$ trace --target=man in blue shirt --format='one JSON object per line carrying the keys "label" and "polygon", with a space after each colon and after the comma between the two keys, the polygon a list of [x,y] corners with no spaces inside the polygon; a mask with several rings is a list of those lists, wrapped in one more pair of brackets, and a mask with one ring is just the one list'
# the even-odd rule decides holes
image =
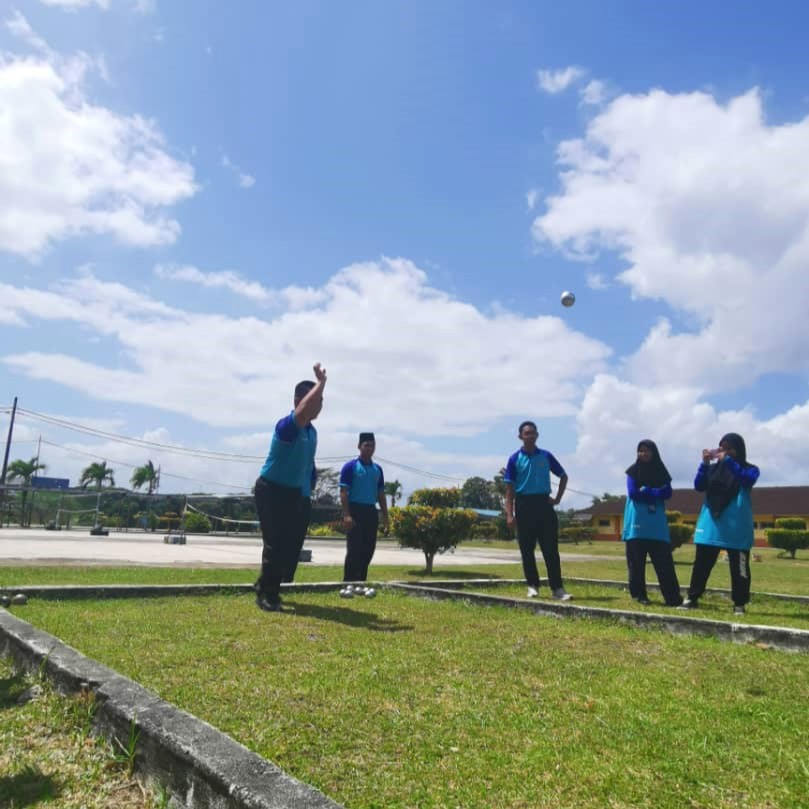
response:
{"label": "man in blue shirt", "polygon": [[[559,504],[566,488],[568,477],[556,458],[548,451],[537,447],[538,432],[535,422],[525,420],[519,427],[518,436],[523,442],[523,447],[509,457],[506,467],[504,479],[506,483],[506,517],[508,526],[513,527],[516,521],[518,539],[529,598],[538,596],[540,582],[535,555],[536,546],[538,541],[545,562],[550,587],[554,598],[565,601],[572,597],[564,590],[558,546],[558,521],[554,506]],[[559,478],[556,497],[551,496],[551,472]]]}
{"label": "man in blue shirt", "polygon": [[359,457],[346,463],[341,470],[340,481],[340,493],[344,522],[347,532],[347,551],[344,566],[344,582],[366,581],[369,566],[375,551],[379,522],[378,503],[382,516],[383,531],[387,529],[388,520],[387,505],[384,489],[384,478],[382,468],[371,460],[375,450],[375,438],[373,433],[368,432],[359,434]]}
{"label": "man in blue shirt", "polygon": [[317,382],[303,381],[296,386],[294,394],[294,409],[276,424],[268,455],[255,485],[255,497],[263,541],[261,574],[256,586],[258,608],[268,611],[281,611],[280,585],[285,572],[289,570],[291,554],[299,552],[297,539],[302,519],[303,492],[311,479],[317,443],[317,432],[311,422],[321,413],[327,373],[318,362],[313,369]]}

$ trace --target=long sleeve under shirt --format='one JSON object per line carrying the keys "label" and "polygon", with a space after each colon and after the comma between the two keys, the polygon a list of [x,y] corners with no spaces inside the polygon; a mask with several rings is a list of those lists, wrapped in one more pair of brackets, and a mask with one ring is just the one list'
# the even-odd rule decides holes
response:
{"label": "long sleeve under shirt", "polygon": [[634,478],[627,476],[627,489],[628,497],[634,500],[645,503],[652,504],[659,500],[667,500],[671,498],[673,493],[670,483],[660,487],[638,486]]}

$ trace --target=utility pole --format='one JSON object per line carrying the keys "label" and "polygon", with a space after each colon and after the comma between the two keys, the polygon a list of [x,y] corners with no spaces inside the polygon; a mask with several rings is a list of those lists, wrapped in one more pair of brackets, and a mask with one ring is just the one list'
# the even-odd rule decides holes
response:
{"label": "utility pole", "polygon": [[33,513],[33,508],[36,491],[36,489],[33,484],[33,479],[37,477],[37,475],[39,464],[41,448],[41,433],[38,442],[35,464],[31,482],[32,489],[30,499],[28,506],[28,516],[27,523],[29,527]]}
{"label": "utility pole", "polygon": [[2,527],[2,512],[5,505],[6,495],[6,490],[5,488],[8,463],[18,399],[15,395],[13,402],[4,456],[2,471],[0,475],[0,527]]}

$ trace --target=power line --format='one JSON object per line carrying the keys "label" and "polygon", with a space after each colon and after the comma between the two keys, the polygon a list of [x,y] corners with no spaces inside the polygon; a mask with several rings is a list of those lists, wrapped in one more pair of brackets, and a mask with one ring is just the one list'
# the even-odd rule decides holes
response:
{"label": "power line", "polygon": [[[235,488],[250,491],[252,487],[239,484],[231,484],[206,480],[164,472],[161,472],[161,477],[167,477],[197,483],[216,486],[220,486],[224,488]],[[80,450],[43,439],[42,443],[65,451],[73,454],[95,459],[99,457],[98,453],[93,454]],[[138,468],[138,465],[108,457],[106,457],[101,460],[107,460],[117,465],[134,469]]]}

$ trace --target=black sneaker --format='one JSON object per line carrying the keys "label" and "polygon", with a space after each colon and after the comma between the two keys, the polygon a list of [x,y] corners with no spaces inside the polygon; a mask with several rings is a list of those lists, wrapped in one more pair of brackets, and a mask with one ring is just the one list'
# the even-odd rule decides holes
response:
{"label": "black sneaker", "polygon": [[261,610],[269,612],[280,612],[282,608],[280,599],[270,600],[264,595],[258,594],[256,598],[256,604]]}
{"label": "black sneaker", "polygon": [[646,597],[640,597],[635,599],[638,603],[644,606],[648,606],[651,605],[651,601]]}

